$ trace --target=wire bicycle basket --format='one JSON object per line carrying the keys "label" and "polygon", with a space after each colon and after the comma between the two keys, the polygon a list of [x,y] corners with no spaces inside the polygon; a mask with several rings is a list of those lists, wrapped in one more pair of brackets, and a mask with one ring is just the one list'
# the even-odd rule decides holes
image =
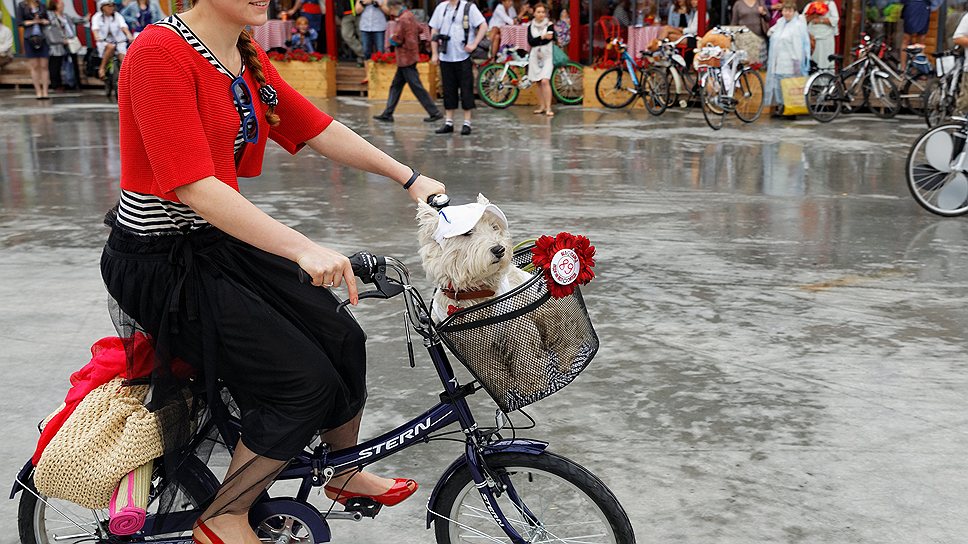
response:
{"label": "wire bicycle basket", "polygon": [[[552,297],[543,274],[536,273],[533,277],[506,293],[488,301],[454,313],[437,326],[437,331],[447,347],[481,384],[503,412],[507,413],[531,404],[560,390],[573,381],[587,366],[598,351],[599,343],[579,288],[560,298]],[[511,264],[527,271],[531,264],[532,244],[514,251]]]}

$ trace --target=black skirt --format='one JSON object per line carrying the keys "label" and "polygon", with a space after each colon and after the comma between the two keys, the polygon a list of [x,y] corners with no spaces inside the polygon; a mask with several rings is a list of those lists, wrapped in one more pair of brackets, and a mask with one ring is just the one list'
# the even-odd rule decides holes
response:
{"label": "black skirt", "polygon": [[[221,385],[226,386],[241,411],[243,443],[256,454],[279,460],[289,460],[305,448],[316,432],[337,427],[353,418],[362,408],[366,397],[365,376],[365,334],[348,311],[337,312],[338,299],[329,290],[299,283],[297,264],[251,246],[212,227],[181,234],[142,235],[114,225],[101,259],[102,277],[118,308],[114,318],[122,339],[143,333],[154,348],[156,360],[151,378],[153,387],[148,409],[156,409],[182,394],[186,372],[176,370],[184,362],[192,370],[194,383],[205,383],[209,404],[220,397]],[[166,449],[185,439],[184,433],[166,431]],[[188,427],[187,422],[171,422],[172,427]]]}

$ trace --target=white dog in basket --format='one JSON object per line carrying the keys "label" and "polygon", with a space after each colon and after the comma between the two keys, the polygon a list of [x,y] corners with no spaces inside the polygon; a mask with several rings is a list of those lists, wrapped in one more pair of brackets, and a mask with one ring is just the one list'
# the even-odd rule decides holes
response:
{"label": "white dog in basket", "polygon": [[[432,303],[433,319],[439,323],[457,311],[477,305],[509,292],[534,276],[511,264],[512,246],[506,215],[481,194],[475,203],[446,207],[439,211],[424,203],[418,205],[417,219],[419,230],[420,255],[429,280],[437,287]],[[544,304],[533,312],[482,330],[473,345],[457,346],[457,350],[475,354],[494,365],[474,369],[482,379],[490,378],[489,382],[502,384],[495,393],[501,396],[512,393],[523,398],[549,388],[549,372],[554,374],[554,366],[563,367],[557,371],[566,372],[575,355],[565,347],[565,331],[576,324],[565,323],[562,314],[550,310],[550,304]],[[478,311],[500,313],[500,304]],[[480,313],[474,316],[475,320],[494,316]],[[556,364],[552,365],[548,353],[555,353]],[[480,373],[492,373],[487,378]]]}

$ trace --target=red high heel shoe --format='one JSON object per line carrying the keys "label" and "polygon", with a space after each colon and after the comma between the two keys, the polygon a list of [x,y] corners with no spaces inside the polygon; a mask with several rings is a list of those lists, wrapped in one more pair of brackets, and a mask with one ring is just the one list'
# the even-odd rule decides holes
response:
{"label": "red high heel shoe", "polygon": [[419,489],[419,484],[415,481],[411,479],[396,478],[392,487],[385,493],[378,495],[371,495],[356,493],[329,486],[325,486],[325,490],[329,493],[336,496],[336,502],[345,505],[348,500],[354,498],[368,498],[385,506],[391,507],[396,505],[408,498]]}
{"label": "red high heel shoe", "polygon": [[[211,544],[226,544],[220,538],[201,521],[198,521],[197,526],[205,536],[209,540]],[[202,544],[200,541],[193,537],[193,543],[198,544]]]}

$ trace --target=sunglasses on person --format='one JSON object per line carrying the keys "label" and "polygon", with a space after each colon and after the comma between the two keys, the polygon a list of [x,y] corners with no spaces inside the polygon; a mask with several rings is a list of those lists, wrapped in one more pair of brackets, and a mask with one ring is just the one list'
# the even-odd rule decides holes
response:
{"label": "sunglasses on person", "polygon": [[230,87],[233,97],[234,103],[240,116],[243,129],[243,140],[247,143],[256,143],[259,138],[259,128],[251,93],[247,84],[241,75],[233,80]]}

